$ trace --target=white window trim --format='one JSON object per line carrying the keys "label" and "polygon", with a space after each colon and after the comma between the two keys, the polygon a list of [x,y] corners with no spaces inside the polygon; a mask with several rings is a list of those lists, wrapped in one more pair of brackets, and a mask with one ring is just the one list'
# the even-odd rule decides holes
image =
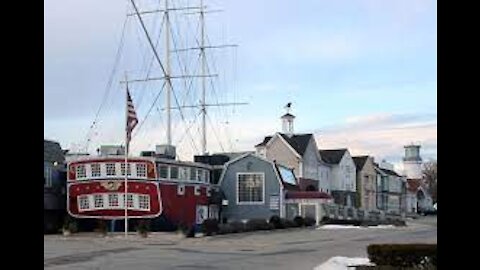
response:
{"label": "white window trim", "polygon": [[[103,174],[107,177],[115,177],[117,174],[117,167],[115,162],[107,162],[103,164],[105,174]],[[110,165],[113,164],[113,168],[114,174],[112,175],[107,174],[108,170],[107,168],[108,166],[106,165]]]}
{"label": "white window trim", "polygon": [[[90,175],[89,173],[90,178],[96,179],[98,178],[102,178],[103,174],[102,176],[102,163],[94,162],[92,163],[90,163],[88,167],[90,167],[90,173],[89,171]],[[99,166],[99,172],[100,174],[95,176],[93,175],[93,171],[92,167],[94,167],[95,166]]]}
{"label": "white window trim", "polygon": [[[237,205],[264,205],[265,203],[265,192],[266,194],[265,187],[265,173],[263,172],[237,172],[236,175],[236,201]],[[263,191],[262,201],[260,202],[240,202],[239,199],[239,176],[242,175],[258,175],[258,174],[262,175],[263,181],[262,185],[263,187],[262,191]]]}
{"label": "white window trim", "polygon": [[[75,167],[75,175],[76,180],[83,180],[87,179],[87,175],[89,174],[89,168],[87,167],[90,167],[85,165],[87,164],[77,164]],[[78,167],[81,167],[79,166],[83,166],[85,173],[83,177],[79,177],[78,172]]]}
{"label": "white window trim", "polygon": [[[181,184],[182,185],[178,185],[177,188],[177,195],[180,196],[184,196],[186,192],[186,188],[185,185]],[[180,189],[182,189],[182,192],[180,192]]]}
{"label": "white window trim", "polygon": [[[79,212],[91,211],[106,210],[112,210],[123,209],[126,201],[124,197],[125,193],[94,193],[86,195],[81,195],[77,197],[77,204]],[[139,201],[141,195],[149,196],[148,194],[130,193],[127,194],[133,196],[133,206],[127,208],[130,210],[139,211],[143,211],[147,212],[151,210],[150,209],[151,200],[149,199],[148,209],[139,207],[140,205]],[[110,206],[109,194],[117,194],[118,202],[118,206],[116,207]],[[95,207],[95,195],[101,195],[103,199],[103,207]],[[86,197],[89,203],[88,208],[82,209],[80,207],[80,198]]]}
{"label": "white window trim", "polygon": [[[168,179],[170,180],[177,181],[181,180],[180,177],[180,167],[178,166],[169,166],[168,165],[169,169],[168,172],[169,170]],[[172,177],[171,170],[173,168],[177,168],[177,178],[172,178],[171,175]]]}
{"label": "white window trim", "polygon": [[[158,179],[165,180],[167,180],[171,179],[170,176],[170,168],[172,167],[166,164],[160,164],[157,166],[158,170],[157,168],[158,174]],[[166,167],[167,169],[167,174],[166,178],[162,177],[161,174],[161,168],[159,167]]]}
{"label": "white window trim", "polygon": [[[135,163],[135,175],[137,178],[146,179],[148,176],[148,172],[146,171],[148,171],[147,167],[148,167],[146,163]],[[139,171],[138,169],[139,165],[142,166],[144,166],[145,170],[143,171],[145,171],[145,175],[142,176],[138,175],[138,171]]]}
{"label": "white window trim", "polygon": [[[122,208],[123,202],[123,200],[121,203],[121,197],[119,193],[106,193],[104,196],[106,197],[107,207],[109,209],[117,209]],[[118,205],[116,206],[111,206],[110,201],[110,196],[108,195],[117,195],[117,199]],[[105,203],[104,204],[105,206]]]}
{"label": "white window trim", "polygon": [[199,185],[195,185],[194,188],[194,195],[196,196],[200,196],[201,194],[201,187]]}
{"label": "white window trim", "polygon": [[[146,194],[139,194],[136,196],[138,199],[138,210],[141,211],[150,211],[150,206],[151,202],[150,200],[150,196]],[[144,196],[148,198],[148,208],[140,208],[140,197],[143,196]]]}

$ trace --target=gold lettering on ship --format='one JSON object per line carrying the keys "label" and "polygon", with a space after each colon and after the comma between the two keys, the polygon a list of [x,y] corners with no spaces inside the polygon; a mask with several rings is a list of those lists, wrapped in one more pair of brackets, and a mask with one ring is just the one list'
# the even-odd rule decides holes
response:
{"label": "gold lettering on ship", "polygon": [[121,183],[117,181],[107,181],[105,182],[101,182],[101,186],[102,186],[106,189],[110,191],[118,190],[119,186],[120,188]]}

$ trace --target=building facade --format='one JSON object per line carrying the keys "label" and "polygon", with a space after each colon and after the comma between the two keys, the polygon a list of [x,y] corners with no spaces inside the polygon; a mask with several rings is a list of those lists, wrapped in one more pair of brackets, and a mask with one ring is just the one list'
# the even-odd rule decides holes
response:
{"label": "building facade", "polygon": [[334,198],[335,203],[338,204],[348,206],[356,206],[357,199],[356,184],[356,166],[348,150],[349,149],[333,149],[329,150],[320,150],[319,155],[323,161],[331,166],[331,176],[330,181],[331,193]]}
{"label": "building facade", "polygon": [[357,199],[358,201],[357,206],[366,210],[373,210],[377,209],[376,204],[376,182],[377,174],[375,168],[374,161],[373,157],[365,156],[358,156],[353,158],[356,168],[356,177]]}
{"label": "building facade", "polygon": [[314,218],[318,223],[321,218],[321,203],[331,203],[331,198],[328,194],[316,191],[302,191],[293,170],[254,154],[246,154],[225,164],[225,169],[218,186],[225,196],[226,204],[221,207],[221,215],[227,222],[238,221],[245,221],[251,219],[263,219],[267,220],[273,216],[278,216],[284,218],[292,219],[296,216],[308,216]]}
{"label": "building facade", "polygon": [[56,232],[60,229],[66,214],[66,168],[64,151],[61,148],[60,144],[54,141],[44,140],[44,232]]}
{"label": "building facade", "polygon": [[406,211],[406,186],[405,179],[393,170],[393,165],[383,162],[379,165],[375,163],[375,169],[377,173],[377,209],[392,213],[400,214]]}

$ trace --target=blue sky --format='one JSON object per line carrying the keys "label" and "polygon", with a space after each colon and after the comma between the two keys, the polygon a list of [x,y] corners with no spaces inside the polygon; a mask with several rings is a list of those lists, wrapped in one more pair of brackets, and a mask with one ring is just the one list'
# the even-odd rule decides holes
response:
{"label": "blue sky", "polygon": [[[229,125],[217,126],[217,135],[209,133],[209,150],[213,152],[221,150],[215,137],[220,137],[226,150],[249,150],[264,136],[280,130],[279,116],[283,113],[283,105],[293,101],[293,113],[297,116],[295,128],[297,132],[314,132],[320,148],[348,147],[353,154],[372,154],[378,159],[386,158],[396,163],[403,153],[403,145],[412,142],[422,143],[424,159],[436,158],[437,102],[437,50],[436,1],[420,0],[387,1],[375,0],[328,1],[245,0],[205,1],[206,4],[225,11],[208,17],[207,23],[212,43],[232,42],[240,46],[235,51],[236,61],[222,61],[221,55],[217,61],[221,72],[236,63],[234,75],[224,77],[220,88],[230,90],[236,94],[236,101],[247,101],[249,105],[236,108],[234,113],[228,116]],[[58,141],[66,148],[72,148],[76,144],[84,144],[86,134],[97,110],[113,65],[129,1],[110,0],[94,1],[53,0],[45,2],[44,75],[44,137]],[[112,100],[102,114],[92,143],[122,143],[122,121],[123,114],[122,95],[112,95]],[[165,141],[162,124],[145,124],[145,130],[131,146],[137,151]],[[139,23],[134,21],[128,27],[130,44],[125,47],[125,55],[111,91],[122,93],[118,83],[123,68],[140,57],[136,52],[132,52],[139,36],[134,35]],[[188,145],[180,149],[184,159],[191,159],[192,148]],[[137,0],[141,7],[153,6],[159,1]],[[222,115],[212,112],[212,122],[223,121]],[[146,113],[147,105],[138,110],[140,118]],[[134,102],[142,99],[140,94],[133,94]],[[193,5],[199,1],[185,0],[187,4]],[[179,138],[183,132],[179,130],[173,137]],[[148,52],[144,44],[136,47]]]}

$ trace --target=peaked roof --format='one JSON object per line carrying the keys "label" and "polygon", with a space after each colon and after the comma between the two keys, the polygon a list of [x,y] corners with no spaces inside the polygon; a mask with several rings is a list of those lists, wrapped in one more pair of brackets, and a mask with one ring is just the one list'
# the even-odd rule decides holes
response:
{"label": "peaked roof", "polygon": [[235,159],[243,155],[248,154],[253,154],[256,152],[252,151],[241,151],[237,152],[223,152],[215,153],[212,155],[216,156],[221,155],[228,157],[231,160]]}
{"label": "peaked roof", "polygon": [[289,113],[287,113],[285,114],[280,118],[282,118],[288,117],[295,118],[295,116]]}
{"label": "peaked roof", "polygon": [[363,168],[365,164],[368,159],[368,156],[356,156],[352,158],[355,164],[356,168],[357,171],[361,171]]}
{"label": "peaked roof", "polygon": [[[303,156],[307,148],[308,144],[310,140],[313,136],[314,135],[310,133],[306,134],[294,134],[291,136],[281,133],[277,133],[300,155],[301,156]],[[262,142],[256,145],[256,147],[265,145],[274,137],[272,136],[266,136]]]}
{"label": "peaked roof", "polygon": [[402,177],[394,171],[392,170],[381,168],[379,169],[381,170],[387,174],[399,177]]}
{"label": "peaked roof", "polygon": [[273,137],[271,136],[266,136],[262,142],[256,145],[255,146],[255,147],[262,146],[266,145],[270,139]]}
{"label": "peaked roof", "polygon": [[291,136],[281,133],[278,134],[289,143],[295,150],[300,156],[303,156],[307,148],[308,144],[310,140],[313,136],[313,134],[295,134]]}
{"label": "peaked roof", "polygon": [[340,162],[344,155],[347,150],[348,149],[331,149],[327,150],[319,150],[320,155],[323,161],[329,164],[337,164]]}

